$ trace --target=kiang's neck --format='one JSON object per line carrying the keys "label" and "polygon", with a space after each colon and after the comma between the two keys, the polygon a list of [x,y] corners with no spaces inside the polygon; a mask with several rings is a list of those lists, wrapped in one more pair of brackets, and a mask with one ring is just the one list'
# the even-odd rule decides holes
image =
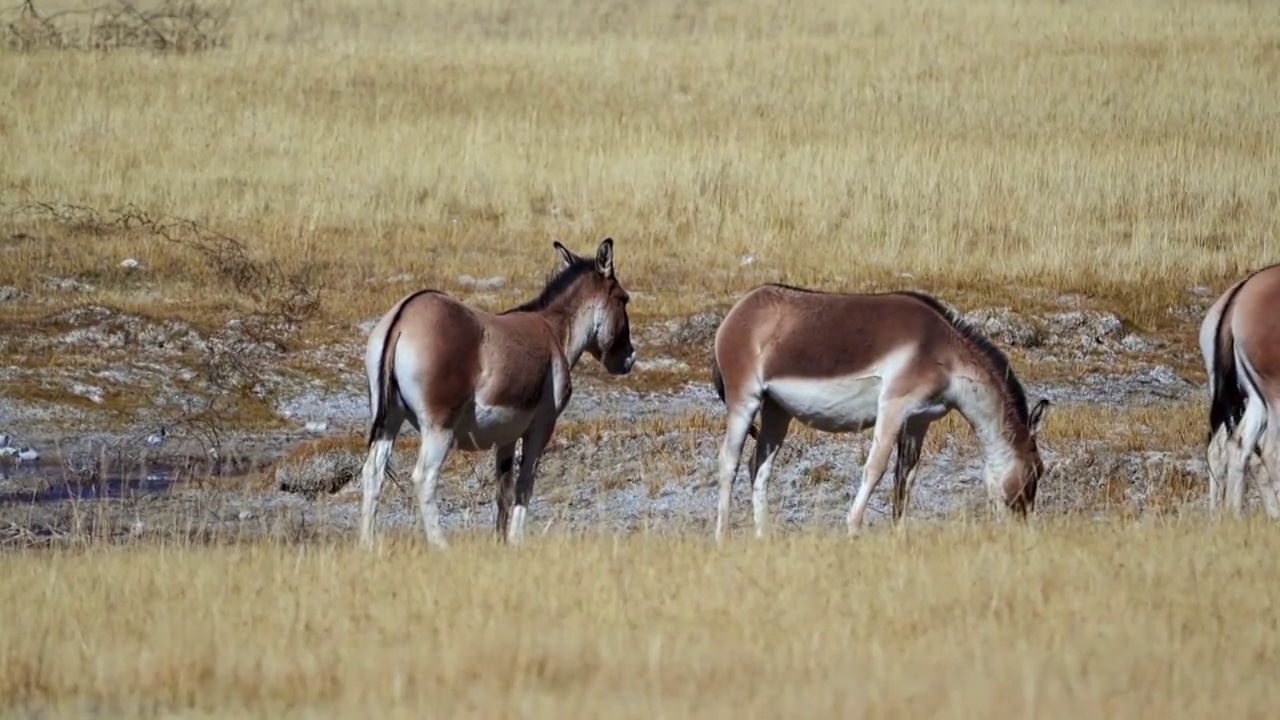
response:
{"label": "kiang's neck", "polygon": [[590,336],[590,313],[581,303],[575,302],[567,297],[552,302],[540,312],[551,327],[562,348],[571,367],[575,366],[585,351]]}
{"label": "kiang's neck", "polygon": [[969,383],[964,392],[957,394],[956,401],[961,414],[968,419],[978,437],[989,469],[997,473],[1003,473],[1020,459],[1021,440],[1026,437],[1026,428],[1020,427],[1010,409],[1012,401],[1005,387],[984,377],[984,382]]}

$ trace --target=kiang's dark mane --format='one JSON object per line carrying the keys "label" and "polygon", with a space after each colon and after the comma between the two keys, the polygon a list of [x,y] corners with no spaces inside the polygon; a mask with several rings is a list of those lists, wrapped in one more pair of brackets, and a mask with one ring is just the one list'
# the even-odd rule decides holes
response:
{"label": "kiang's dark mane", "polygon": [[901,294],[908,295],[924,302],[945,318],[959,333],[973,344],[989,361],[998,376],[1003,379],[1012,398],[1015,411],[1020,422],[1027,425],[1030,417],[1027,396],[1025,390],[1016,376],[1006,355],[994,344],[979,331],[967,322],[957,313],[948,308],[936,299],[923,293],[912,291],[902,291]]}
{"label": "kiang's dark mane", "polygon": [[[1023,424],[1029,423],[1030,415],[1027,396],[1024,388],[1014,373],[1007,357],[1002,351],[978,330],[968,323],[957,313],[948,308],[935,298],[922,292],[912,291],[895,291],[880,294],[885,295],[894,294],[910,296],[923,302],[939,314],[958,332],[973,344],[991,364],[994,371],[1004,382],[1013,400],[1013,406],[1018,419]],[[823,291],[789,285],[782,283],[767,283],[769,286],[805,294],[831,294]]]}
{"label": "kiang's dark mane", "polygon": [[552,274],[548,279],[544,287],[538,296],[522,304],[504,311],[502,314],[518,312],[535,312],[545,309],[566,292],[585,274],[595,271],[596,263],[594,258],[576,258],[573,263],[563,269]]}

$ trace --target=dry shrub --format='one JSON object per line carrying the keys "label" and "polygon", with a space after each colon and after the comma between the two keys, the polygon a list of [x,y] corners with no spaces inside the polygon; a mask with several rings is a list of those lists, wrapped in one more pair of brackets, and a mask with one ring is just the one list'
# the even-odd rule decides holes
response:
{"label": "dry shrub", "polygon": [[175,53],[191,53],[224,46],[226,39],[226,29],[230,9],[194,0],[164,0],[150,7],[122,0],[82,9],[41,11],[34,0],[25,0],[18,8],[9,12],[4,28],[4,41],[9,48],[25,52],[44,50],[89,50],[101,52],[127,48],[136,48]]}
{"label": "dry shrub", "polygon": [[301,458],[284,460],[276,465],[274,476],[280,490],[299,494],[311,498],[324,494],[334,494],[359,477],[365,456],[347,447],[334,447],[324,451],[310,453]]}
{"label": "dry shrub", "polygon": [[[367,455],[366,438],[354,436],[334,436],[297,444],[274,465],[273,475],[277,489],[313,499],[323,494],[333,494],[358,484],[361,469]],[[417,455],[420,439],[417,435],[405,435],[397,438],[387,473],[394,486],[402,486],[401,478],[392,466],[399,460],[407,458],[411,461]],[[454,453],[452,465],[457,465],[460,453]]]}
{"label": "dry shrub", "polygon": [[[275,260],[261,260],[251,252],[245,242],[185,218],[154,215],[133,206],[104,212],[84,205],[33,200],[15,200],[12,195],[0,203],[0,214],[15,225],[52,228],[54,238],[61,233],[100,236],[127,234],[180,247],[206,268],[206,282],[215,284],[238,301],[231,318],[196,345],[201,356],[195,365],[196,375],[187,385],[191,391],[183,396],[181,409],[168,422],[197,438],[216,461],[227,428],[242,420],[247,408],[263,408],[271,396],[271,377],[281,357],[290,350],[306,323],[320,313],[322,285],[305,265],[300,272],[285,272]],[[78,317],[77,312],[88,309],[115,314],[113,309],[81,304],[54,317]]]}

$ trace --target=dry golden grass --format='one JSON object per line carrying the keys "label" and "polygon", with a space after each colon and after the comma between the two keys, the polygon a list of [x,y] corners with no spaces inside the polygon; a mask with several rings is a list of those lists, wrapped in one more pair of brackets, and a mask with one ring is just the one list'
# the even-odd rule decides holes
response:
{"label": "dry golden grass", "polygon": [[1263,717],[1280,699],[1277,625],[1265,599],[1275,586],[1280,538],[1270,525],[1185,521],[1154,523],[1050,523],[1031,531],[986,523],[915,529],[904,536],[882,531],[852,542],[833,534],[794,534],[764,542],[737,541],[718,551],[702,536],[540,537],[517,549],[458,536],[450,554],[438,554],[403,536],[371,558],[345,545],[140,546],[10,554],[4,559],[6,621],[0,629],[0,693],[9,708],[55,707],[71,713],[109,712],[127,715],[297,717],[322,715],[431,716],[610,717],[1190,717]]}
{"label": "dry golden grass", "polygon": [[[343,323],[382,311],[400,294],[425,284],[455,290],[491,308],[525,296],[555,261],[549,244],[555,237],[584,252],[606,235],[617,238],[619,269],[640,319],[721,303],[754,282],[775,279],[836,289],[923,285],[961,298],[1008,297],[1014,285],[1082,292],[1112,300],[1133,318],[1156,316],[1192,282],[1222,283],[1266,259],[1277,228],[1280,92],[1279,7],[1272,3],[1123,1],[1117,2],[838,2],[547,0],[511,6],[491,3],[313,0],[234,5],[226,48],[187,54],[0,51],[0,184],[17,188],[6,196],[114,207],[126,204],[195,218],[246,239],[257,253],[296,269],[311,265],[329,290],[324,310]],[[195,298],[212,310],[224,299],[191,254],[153,239],[39,224],[1,238],[0,282],[43,292],[37,273],[97,280],[97,299],[145,306],[165,297]],[[504,290],[479,296],[457,283],[460,274],[508,276]],[[143,298],[116,266],[126,256],[142,260],[150,287]],[[48,0],[45,11],[89,1]]]}
{"label": "dry golden grass", "polygon": [[[1043,306],[1065,291],[1090,295],[1146,330],[1191,335],[1164,312],[1192,284],[1222,285],[1273,257],[1280,200],[1280,7],[1272,3],[1133,0],[1073,3],[921,0],[841,2],[547,0],[525,3],[305,0],[233,5],[227,47],[199,53],[0,51],[0,211],[44,200],[187,216],[243,239],[256,254],[324,286],[323,320],[354,341],[351,323],[383,311],[402,293],[431,284],[493,309],[527,296],[554,263],[553,238],[583,253],[612,235],[636,324],[725,304],[749,285],[770,279],[834,289],[932,288],[957,305]],[[1258,524],[1084,522],[1049,519],[1034,533],[960,523],[859,539],[803,533],[713,551],[704,537],[540,538],[518,551],[455,532],[448,556],[399,540],[371,565],[345,545],[140,546],[7,554],[3,561],[0,693],[8,710],[53,705],[72,714],[347,715],[655,716],[1260,716],[1276,705],[1277,630],[1265,601],[1275,584],[1276,534]],[[62,302],[88,300],[213,329],[243,301],[196,254],[151,235],[0,214],[0,285],[18,285],[40,302],[6,304],[0,330],[16,342]],[[1191,403],[1168,410],[1058,408],[1045,430],[1047,448],[1089,442],[1113,450],[1184,450],[1201,442],[1202,409]],[[1173,516],[1199,480],[1177,475],[1134,484],[1129,474],[1081,469],[1079,496],[1124,505],[1136,491]],[[637,435],[720,433],[720,419],[637,424]],[[590,442],[619,429],[593,421],[561,426],[559,441]],[[97,287],[86,295],[49,291],[44,276],[77,278]],[[461,275],[506,277],[502,288],[477,293]],[[972,433],[953,417],[931,435],[932,450],[946,432]],[[484,459],[455,455],[448,472],[471,470]],[[686,354],[704,380],[703,347]],[[140,273],[118,267],[127,256],[142,261]]]}

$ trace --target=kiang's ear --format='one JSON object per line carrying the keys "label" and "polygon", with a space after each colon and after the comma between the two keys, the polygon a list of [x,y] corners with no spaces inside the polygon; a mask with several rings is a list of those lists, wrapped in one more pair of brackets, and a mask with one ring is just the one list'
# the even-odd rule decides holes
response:
{"label": "kiang's ear", "polygon": [[560,256],[561,260],[566,268],[574,263],[575,257],[571,251],[570,251],[558,241],[553,241],[553,246]]}
{"label": "kiang's ear", "polygon": [[596,257],[596,266],[598,271],[606,278],[612,278],[614,274],[613,255],[613,242],[612,238],[606,238],[599,246]]}
{"label": "kiang's ear", "polygon": [[1034,406],[1030,412],[1029,417],[1029,426],[1034,437],[1039,431],[1044,418],[1047,413],[1050,406],[1050,401],[1046,398],[1041,398]]}

